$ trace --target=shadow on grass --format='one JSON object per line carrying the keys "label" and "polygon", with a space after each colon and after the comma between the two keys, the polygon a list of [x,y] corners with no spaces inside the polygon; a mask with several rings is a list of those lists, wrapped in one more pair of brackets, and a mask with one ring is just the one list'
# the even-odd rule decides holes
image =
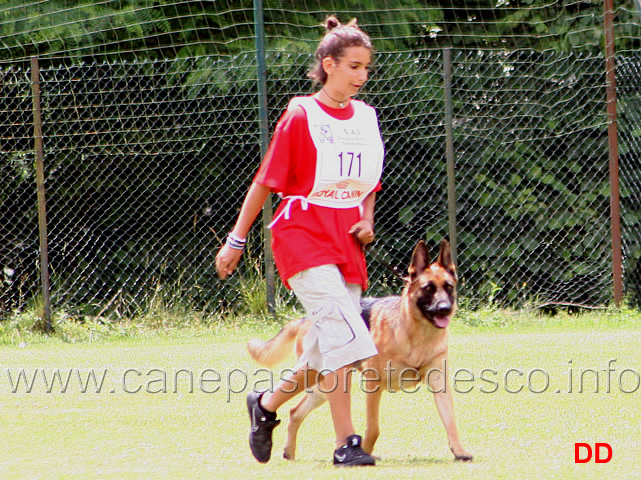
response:
{"label": "shadow on grass", "polygon": [[410,456],[402,458],[388,458],[390,457],[377,458],[377,465],[382,467],[389,466],[414,466],[418,467],[423,466],[428,466],[445,465],[459,463],[453,459],[445,458],[427,457]]}
{"label": "shadow on grass", "polygon": [[[412,456],[404,457],[379,457],[375,455],[376,461],[376,467],[419,467],[440,466],[454,464],[462,464],[460,465],[475,463],[474,461],[470,462],[458,462],[453,459],[444,458]],[[297,460],[292,462],[292,465],[300,465],[305,464],[319,468],[330,468],[334,466],[331,460]]]}

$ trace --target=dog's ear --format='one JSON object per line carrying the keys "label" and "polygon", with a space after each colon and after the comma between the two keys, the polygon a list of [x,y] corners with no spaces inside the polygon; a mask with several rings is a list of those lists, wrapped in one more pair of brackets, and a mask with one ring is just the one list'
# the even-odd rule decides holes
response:
{"label": "dog's ear", "polygon": [[441,243],[440,251],[438,256],[437,263],[452,274],[452,275],[456,276],[456,267],[453,261],[450,243],[444,238]]}
{"label": "dog's ear", "polygon": [[413,252],[410,267],[409,265],[408,271],[411,281],[415,280],[428,266],[431,262],[429,252],[425,243],[423,240],[420,240],[416,246]]}

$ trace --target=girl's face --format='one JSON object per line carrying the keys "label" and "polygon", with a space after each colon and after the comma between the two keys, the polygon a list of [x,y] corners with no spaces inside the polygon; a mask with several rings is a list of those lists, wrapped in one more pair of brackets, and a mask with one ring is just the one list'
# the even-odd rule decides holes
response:
{"label": "girl's face", "polygon": [[338,60],[334,60],[328,57],[324,60],[324,65],[328,76],[325,85],[327,87],[336,94],[341,94],[341,98],[351,97],[357,94],[368,79],[369,69],[372,54],[370,49],[360,46],[353,46],[345,49],[342,57]]}

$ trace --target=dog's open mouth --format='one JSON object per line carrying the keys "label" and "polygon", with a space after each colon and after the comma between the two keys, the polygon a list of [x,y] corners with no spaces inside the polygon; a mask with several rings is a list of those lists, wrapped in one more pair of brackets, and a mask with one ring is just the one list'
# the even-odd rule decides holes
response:
{"label": "dog's open mouth", "polygon": [[439,302],[434,304],[421,298],[416,303],[424,317],[437,328],[442,329],[448,327],[452,314],[452,305],[448,302]]}
{"label": "dog's open mouth", "polygon": [[446,328],[449,324],[450,320],[450,316],[446,316],[434,316],[430,317],[431,320],[434,325],[438,328]]}
{"label": "dog's open mouth", "polygon": [[433,325],[437,328],[442,329],[447,328],[450,322],[451,317],[451,313],[439,312],[437,313],[433,311],[423,311],[423,316]]}

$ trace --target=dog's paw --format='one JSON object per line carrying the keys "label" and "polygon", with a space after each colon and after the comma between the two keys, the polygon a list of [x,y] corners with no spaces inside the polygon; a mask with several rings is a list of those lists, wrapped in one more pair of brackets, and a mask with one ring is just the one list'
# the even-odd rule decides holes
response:
{"label": "dog's paw", "polygon": [[295,461],[295,454],[291,452],[289,452],[286,448],[283,453],[283,458],[286,460],[291,461]]}
{"label": "dog's paw", "polygon": [[455,457],[455,461],[467,462],[471,462],[473,459],[473,455],[472,455],[467,452],[463,450],[455,452],[453,448],[451,450]]}

